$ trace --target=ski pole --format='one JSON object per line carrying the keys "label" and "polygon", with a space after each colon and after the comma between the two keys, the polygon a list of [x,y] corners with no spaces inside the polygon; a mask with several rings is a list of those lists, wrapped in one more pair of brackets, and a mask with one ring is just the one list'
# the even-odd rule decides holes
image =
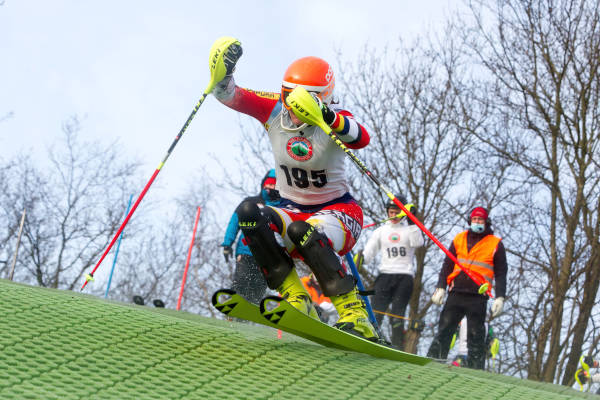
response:
{"label": "ski pole", "polygon": [[127,224],[143,198],[178,142],[190,124],[196,113],[206,98],[212,91],[218,82],[222,80],[229,71],[224,61],[230,57],[229,51],[231,48],[237,57],[241,56],[241,43],[234,38],[224,37],[216,41],[211,49],[211,57],[209,57],[209,67],[211,74],[211,78],[207,87],[181,129],[168,149],[166,154],[143,189],[133,206],[113,238],[92,271],[86,275],[84,283],[80,290],[84,289],[88,282],[93,280],[93,275],[104,259]]}
{"label": "ski pole", "polygon": [[[406,216],[405,214],[399,214],[392,217],[390,217],[380,221],[371,223],[371,224],[365,225],[361,228],[365,229],[368,228],[385,223],[386,222],[394,219],[398,219],[402,218]],[[414,208],[414,205],[410,204],[405,206],[413,206]]]}
{"label": "ski pole", "polygon": [[19,249],[21,238],[22,233],[26,215],[26,209],[24,209],[22,215],[18,232],[17,241],[15,248],[15,252],[13,258],[12,264],[10,272],[9,277],[8,279],[12,281],[13,279]]}
{"label": "ski pole", "polygon": [[[357,287],[360,292],[364,292],[365,290],[363,283],[357,268],[354,262],[352,257],[351,252],[345,254],[345,258],[349,265],[353,275],[356,279]],[[366,307],[369,317],[369,319],[375,328],[378,332],[379,336],[381,337],[380,327],[379,327],[369,300],[367,295],[360,295],[365,303]]]}
{"label": "ski pole", "polygon": [[181,303],[185,285],[189,266],[194,243],[198,224],[200,216],[201,211],[201,207],[198,206],[194,224],[192,237],[190,245],[188,252],[185,266],[179,295],[177,303],[176,310],[181,310]]}
{"label": "ski pole", "polygon": [[394,314],[381,311],[375,310],[373,310],[375,313],[384,315],[395,318],[400,319],[402,319],[410,321],[410,318]]}
{"label": "ski pole", "polygon": [[[122,232],[118,239],[117,246],[115,252],[114,259],[113,257],[113,262],[109,276],[109,277],[105,294],[105,296],[103,297],[107,298],[111,284],[114,271],[120,247],[122,238],[123,238],[123,232]],[[131,203],[133,198],[133,194],[130,196],[126,211],[126,215],[129,211],[131,206]]]}
{"label": "ski pole", "polygon": [[359,169],[365,175],[399,207],[451,260],[474,282],[478,285],[480,294],[486,293],[492,299],[490,284],[478,273],[465,268],[457,259],[399,200],[394,196],[392,192],[379,181],[365,165],[337,136],[332,130],[330,126],[323,120],[321,108],[321,100],[312,96],[307,90],[298,85],[288,96],[285,101],[291,108],[294,113],[301,121],[310,125],[316,125],[324,131],[350,158]]}
{"label": "ski pole", "polygon": [[[364,229],[369,228],[374,226],[379,225],[396,218],[400,218],[397,216],[393,216],[395,217],[392,217],[385,219],[381,221],[371,223],[371,224],[365,225],[361,228]],[[404,217],[403,215],[402,217]]]}

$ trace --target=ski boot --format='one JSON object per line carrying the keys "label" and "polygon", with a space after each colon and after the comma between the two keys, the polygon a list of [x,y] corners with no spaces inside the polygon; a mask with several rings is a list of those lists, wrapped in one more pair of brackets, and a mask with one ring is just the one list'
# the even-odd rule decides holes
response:
{"label": "ski boot", "polygon": [[320,321],[320,319],[316,309],[309,295],[298,276],[296,269],[294,267],[290,272],[281,285],[276,289],[288,303],[303,313],[315,319]]}
{"label": "ski boot", "polygon": [[464,365],[466,365],[467,356],[465,355],[457,355],[451,365],[458,367],[460,367]]}
{"label": "ski boot", "polygon": [[358,290],[355,288],[348,293],[337,296],[330,296],[331,300],[335,307],[340,317],[338,321],[333,327],[378,343],[380,339],[375,329],[369,320],[367,312],[363,300],[358,298]]}

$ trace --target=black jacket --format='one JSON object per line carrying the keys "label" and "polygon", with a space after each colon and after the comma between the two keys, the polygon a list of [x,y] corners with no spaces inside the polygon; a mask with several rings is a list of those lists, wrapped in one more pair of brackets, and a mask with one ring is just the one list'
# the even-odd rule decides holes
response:
{"label": "black jacket", "polygon": [[[506,282],[507,270],[506,251],[501,240],[493,257],[494,271],[494,278],[495,285],[494,297],[506,297]],[[462,270],[454,279],[452,291],[456,292],[478,294],[478,285],[473,282]],[[442,288],[446,288],[447,284],[447,277],[451,274],[454,269],[454,262],[446,255],[439,276],[437,287]],[[493,231],[490,226],[486,226],[485,232],[479,234],[473,232],[469,229],[467,235],[467,249],[469,250],[478,242],[488,235],[493,234]],[[456,251],[453,240],[449,248],[450,253],[456,256]]]}

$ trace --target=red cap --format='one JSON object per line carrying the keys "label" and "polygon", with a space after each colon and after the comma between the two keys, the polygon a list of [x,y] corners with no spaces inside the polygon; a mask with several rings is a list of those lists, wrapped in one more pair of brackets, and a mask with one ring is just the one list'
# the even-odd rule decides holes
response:
{"label": "red cap", "polygon": [[480,217],[486,220],[488,219],[488,214],[485,208],[481,207],[477,207],[473,209],[470,216],[471,220],[473,217]]}
{"label": "red cap", "polygon": [[276,178],[272,177],[267,177],[263,183],[263,189],[266,185],[270,184],[275,185],[276,183]]}

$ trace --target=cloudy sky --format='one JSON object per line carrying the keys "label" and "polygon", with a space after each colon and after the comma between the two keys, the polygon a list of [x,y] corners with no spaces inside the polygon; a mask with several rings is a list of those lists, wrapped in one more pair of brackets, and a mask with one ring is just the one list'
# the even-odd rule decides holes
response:
{"label": "cloudy sky", "polygon": [[[284,70],[293,60],[308,55],[315,55],[331,61],[335,70],[336,50],[341,48],[345,59],[355,60],[364,44],[376,47],[393,44],[400,38],[409,40],[441,25],[451,3],[447,0],[369,2],[365,1],[240,1],[212,2],[187,0],[170,2],[160,1],[0,0],[0,157],[6,158],[20,150],[42,158],[47,146],[61,137],[61,123],[75,114],[81,119],[83,139],[118,140],[125,154],[134,155],[144,162],[143,175],[149,178],[201,95],[208,82],[208,51],[214,40],[222,36],[234,36],[242,42],[244,54],[238,65],[236,79],[240,85],[254,89],[278,91]],[[212,153],[225,164],[233,160],[234,142],[241,140],[238,115],[220,104],[211,96],[205,102],[157,179],[163,188],[176,194],[185,189],[186,179],[202,166],[207,166],[218,174],[210,157]],[[140,183],[136,196],[146,181]]]}

